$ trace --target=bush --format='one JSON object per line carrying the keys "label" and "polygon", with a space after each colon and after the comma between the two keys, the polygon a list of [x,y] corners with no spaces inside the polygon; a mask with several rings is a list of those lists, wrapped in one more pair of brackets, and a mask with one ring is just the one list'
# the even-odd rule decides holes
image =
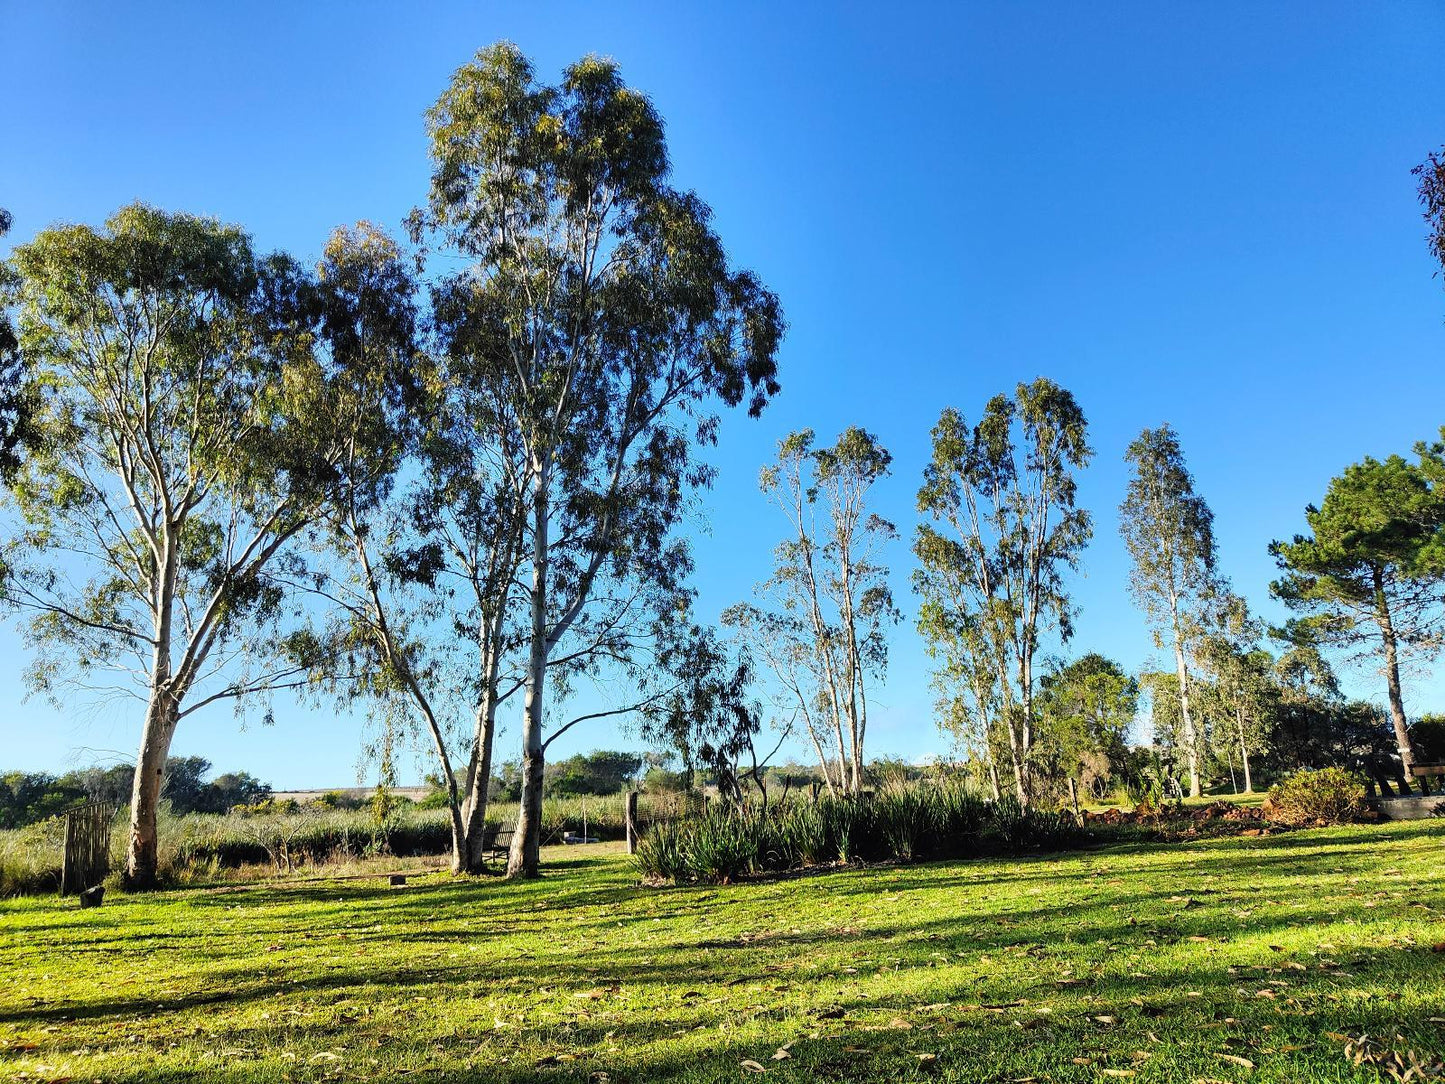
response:
{"label": "bush", "polygon": [[1295,826],[1344,824],[1358,820],[1365,811],[1366,787],[1361,778],[1340,767],[1300,770],[1271,787],[1265,809],[1270,819]]}
{"label": "bush", "polygon": [[0,832],[0,898],[18,895],[56,892],[60,884],[61,862],[65,827],[60,819],[52,819],[13,830]]}
{"label": "bush", "polygon": [[803,798],[769,807],[766,813],[719,805],[655,826],[641,837],[637,859],[640,871],[649,878],[676,883],[727,883],[745,875],[798,869],[834,861],[916,861],[1059,848],[1076,844],[1084,835],[1068,814],[1023,810],[1015,800],[986,803],[959,781],[934,783],[894,781],[871,797],[823,797],[815,803]]}

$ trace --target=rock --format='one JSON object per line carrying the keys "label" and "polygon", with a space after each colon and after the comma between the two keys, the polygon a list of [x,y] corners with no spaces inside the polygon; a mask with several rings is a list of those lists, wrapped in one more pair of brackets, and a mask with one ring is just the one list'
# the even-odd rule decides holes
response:
{"label": "rock", "polygon": [[406,885],[407,881],[407,876],[403,874],[391,874],[389,877],[389,884],[393,887],[402,887]]}
{"label": "rock", "polygon": [[102,903],[105,889],[103,885],[97,885],[80,892],[79,900],[81,908],[99,907]]}

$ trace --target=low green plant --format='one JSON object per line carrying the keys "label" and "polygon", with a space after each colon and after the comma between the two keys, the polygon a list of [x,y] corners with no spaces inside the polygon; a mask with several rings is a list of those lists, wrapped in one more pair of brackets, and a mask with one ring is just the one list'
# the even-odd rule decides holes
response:
{"label": "low green plant", "polygon": [[1332,767],[1320,769],[1305,769],[1292,774],[1270,788],[1266,811],[1271,820],[1296,826],[1345,824],[1358,820],[1366,810],[1366,787],[1362,778],[1342,768]]}
{"label": "low green plant", "polygon": [[1057,849],[1074,845],[1086,837],[1069,814],[1024,810],[1014,798],[990,804],[972,793],[962,780],[912,781],[893,779],[873,795],[802,799],[770,805],[765,811],[740,809],[718,804],[645,833],[636,858],[645,877],[677,883],[725,883],[749,874],[789,871],[834,861],[903,862]]}

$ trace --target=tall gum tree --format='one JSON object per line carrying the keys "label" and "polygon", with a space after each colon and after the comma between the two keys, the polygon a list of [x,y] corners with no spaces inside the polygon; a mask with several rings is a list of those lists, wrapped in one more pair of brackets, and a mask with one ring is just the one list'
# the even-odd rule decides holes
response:
{"label": "tall gum tree", "polygon": [[468,264],[449,284],[470,310],[469,321],[487,348],[476,356],[500,401],[496,423],[509,429],[524,466],[525,573],[519,585],[524,609],[523,791],[507,873],[512,876],[537,875],[543,771],[548,740],[596,713],[549,721],[547,685],[593,675],[599,665],[628,668],[639,641],[681,594],[691,558],[671,534],[687,510],[687,492],[712,477],[694,451],[716,441],[716,406],[746,405],[755,416],[778,389],[775,354],[784,328],[778,301],[751,273],[731,270],[706,206],[697,196],[671,187],[663,123],[647,97],[626,85],[611,62],[590,56],[568,67],[558,85],[543,84],[517,47],[504,43],[483,50],[457,73],[428,116],[433,168],[428,205],[414,216],[415,229]]}
{"label": "tall gum tree", "polygon": [[[397,246],[372,226],[335,237],[321,272],[324,282],[346,282],[345,296],[364,300],[370,333],[347,338],[353,368],[384,380],[370,415],[349,420],[376,430],[342,463],[342,483],[314,531],[323,563],[321,573],[298,587],[325,598],[331,616],[316,678],[320,687],[382,715],[387,734],[416,734],[432,751],[451,814],[453,872],[478,872],[483,865],[485,806],[503,656],[499,643],[519,554],[515,475],[505,473],[491,441],[486,397],[469,381],[464,359],[426,357],[419,352],[415,289]],[[337,322],[351,326],[357,317],[339,312]]]}
{"label": "tall gum tree", "polygon": [[1014,396],[996,395],[987,404],[977,426],[969,427],[960,412],[946,408],[932,432],[933,448],[916,504],[928,518],[918,528],[913,549],[920,563],[914,585],[922,599],[920,630],[949,673],[969,678],[974,705],[988,703],[1003,737],[1016,796],[1025,807],[1034,800],[1029,761],[1038,722],[1036,659],[1042,636],[1052,632],[1065,644],[1071,638],[1073,612],[1063,576],[1076,568],[1093,529],[1090,514],[1076,506],[1076,474],[1091,458],[1085,416],[1070,391],[1043,377],[1016,387]]}
{"label": "tall gum tree", "polygon": [[1306,508],[1305,517],[1311,533],[1269,547],[1284,575],[1270,586],[1273,594],[1298,614],[1306,632],[1319,643],[1377,659],[1386,684],[1390,718],[1406,780],[1416,763],[1401,686],[1402,663],[1437,651],[1445,634],[1445,473],[1440,470],[1440,447],[1420,444],[1417,464],[1397,455],[1381,460],[1367,458],[1331,480],[1322,504]]}
{"label": "tall gum tree", "polygon": [[814,749],[829,792],[857,794],[863,790],[869,686],[885,674],[888,654],[887,629],[898,620],[883,552],[897,537],[896,527],[868,507],[872,487],[890,473],[891,456],[870,432],[850,425],[831,446],[817,448],[812,430],[795,432],[780,442],[777,460],[760,473],[760,488],[786,516],[790,534],[775,550],[775,571],[758,592],[773,604],[769,610],[742,603],[729,608],[723,616],[755,658],[760,658],[778,684],[783,706],[801,723]]}
{"label": "tall gum tree", "polygon": [[1174,657],[1181,728],[1192,798],[1201,796],[1201,734],[1191,697],[1190,651],[1206,606],[1218,591],[1212,512],[1195,489],[1176,434],[1168,424],[1145,430],[1126,449],[1125,460],[1133,468],[1125,499],[1120,508],[1120,532],[1132,560],[1131,591],[1153,629],[1156,646],[1171,648]]}
{"label": "tall gum tree", "polygon": [[3,550],[4,602],[27,617],[26,634],[37,655],[29,677],[39,690],[137,694],[146,706],[133,785],[126,877],[137,888],[154,884],[157,871],[157,809],[168,750],[181,720],[219,701],[251,698],[303,681],[311,644],[275,574],[296,559],[290,544],[331,497],[346,450],[331,422],[351,378],[327,349],[322,288],[286,256],[257,257],[242,230],[207,219],[131,205],[113,215],[102,230],[72,225],[44,231],[13,254],[25,389],[34,402],[31,447],[8,489],[9,532]]}
{"label": "tall gum tree", "polygon": [[1232,768],[1234,748],[1239,752],[1245,794],[1254,793],[1251,753],[1265,752],[1269,727],[1276,714],[1278,690],[1273,678],[1274,658],[1258,646],[1263,628],[1250,614],[1245,600],[1231,592],[1222,592],[1213,604],[1205,626],[1195,645],[1194,654],[1199,666],[1212,680],[1210,691],[1218,714],[1229,721],[1224,727],[1230,733],[1226,755]]}

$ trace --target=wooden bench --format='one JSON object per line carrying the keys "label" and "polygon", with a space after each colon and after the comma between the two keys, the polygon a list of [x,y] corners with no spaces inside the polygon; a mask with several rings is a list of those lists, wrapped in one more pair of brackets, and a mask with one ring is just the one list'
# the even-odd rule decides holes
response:
{"label": "wooden bench", "polygon": [[1418,778],[1433,776],[1445,776],[1445,764],[1417,764],[1412,766],[1411,773],[1413,777]]}

